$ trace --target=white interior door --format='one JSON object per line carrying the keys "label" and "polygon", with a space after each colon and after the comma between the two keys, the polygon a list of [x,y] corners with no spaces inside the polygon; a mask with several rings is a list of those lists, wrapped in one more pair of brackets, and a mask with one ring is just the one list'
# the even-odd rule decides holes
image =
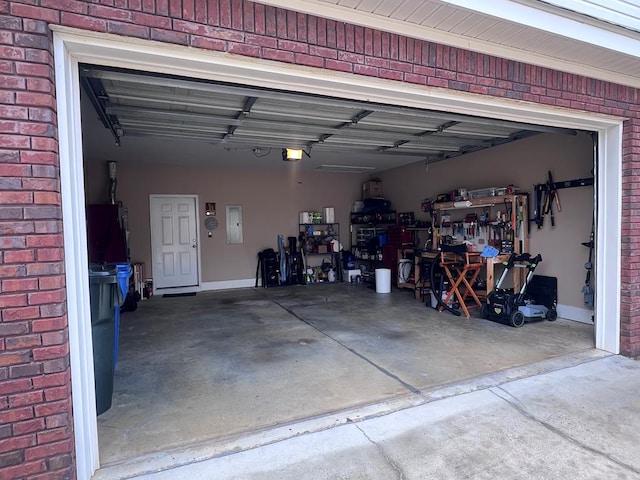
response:
{"label": "white interior door", "polygon": [[197,240],[196,203],[195,197],[165,196],[150,196],[150,213],[152,253],[153,263],[152,267],[154,287],[159,288],[185,287],[198,285],[198,268],[199,264]]}

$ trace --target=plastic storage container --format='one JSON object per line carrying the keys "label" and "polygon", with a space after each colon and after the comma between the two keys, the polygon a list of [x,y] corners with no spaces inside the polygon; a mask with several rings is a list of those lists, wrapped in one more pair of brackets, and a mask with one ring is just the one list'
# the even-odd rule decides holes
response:
{"label": "plastic storage container", "polygon": [[118,290],[116,269],[106,269],[102,267],[91,266],[89,273],[90,293],[91,321],[96,395],[96,409],[99,416],[111,407],[113,391],[114,371],[113,365],[114,343],[114,319],[115,305],[120,303],[120,296]]}
{"label": "plastic storage container", "polygon": [[375,287],[377,293],[391,293],[391,270],[386,268],[379,268],[375,270]]}

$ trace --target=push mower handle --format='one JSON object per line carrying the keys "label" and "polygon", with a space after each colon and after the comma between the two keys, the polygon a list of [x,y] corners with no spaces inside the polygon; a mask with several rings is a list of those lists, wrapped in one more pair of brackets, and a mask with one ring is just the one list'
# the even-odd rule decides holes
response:
{"label": "push mower handle", "polygon": [[526,262],[532,265],[536,265],[542,261],[542,256],[539,254],[532,258],[530,253],[524,253],[519,254],[512,253],[507,264],[510,268],[517,262]]}

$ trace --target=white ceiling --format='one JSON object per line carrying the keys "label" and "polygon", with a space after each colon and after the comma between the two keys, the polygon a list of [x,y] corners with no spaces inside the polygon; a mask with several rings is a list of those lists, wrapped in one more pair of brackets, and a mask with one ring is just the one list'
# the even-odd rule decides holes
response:
{"label": "white ceiling", "polygon": [[551,132],[573,134],[570,130],[500,120],[285,92],[113,70],[83,65],[81,72],[83,87],[83,127],[85,155],[88,159],[210,165],[222,167],[287,168],[282,159],[283,147],[301,148],[307,153],[300,163],[302,169],[367,174],[416,162],[433,162],[499,145],[540,133]]}

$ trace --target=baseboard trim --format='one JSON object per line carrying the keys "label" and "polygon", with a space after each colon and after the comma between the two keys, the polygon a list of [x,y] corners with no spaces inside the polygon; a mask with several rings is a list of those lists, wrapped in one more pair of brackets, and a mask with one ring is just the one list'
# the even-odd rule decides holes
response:
{"label": "baseboard trim", "polygon": [[208,291],[229,289],[242,288],[246,288],[255,287],[256,281],[255,279],[240,279],[238,280],[221,281],[207,282],[203,282],[200,286],[201,291]]}
{"label": "baseboard trim", "polygon": [[173,294],[192,293],[201,291],[201,287],[197,285],[193,286],[179,287],[153,288],[153,295]]}
{"label": "baseboard trim", "polygon": [[584,308],[566,305],[557,305],[557,309],[558,317],[567,319],[583,323],[589,324],[593,324],[592,317],[594,314],[593,310]]}

